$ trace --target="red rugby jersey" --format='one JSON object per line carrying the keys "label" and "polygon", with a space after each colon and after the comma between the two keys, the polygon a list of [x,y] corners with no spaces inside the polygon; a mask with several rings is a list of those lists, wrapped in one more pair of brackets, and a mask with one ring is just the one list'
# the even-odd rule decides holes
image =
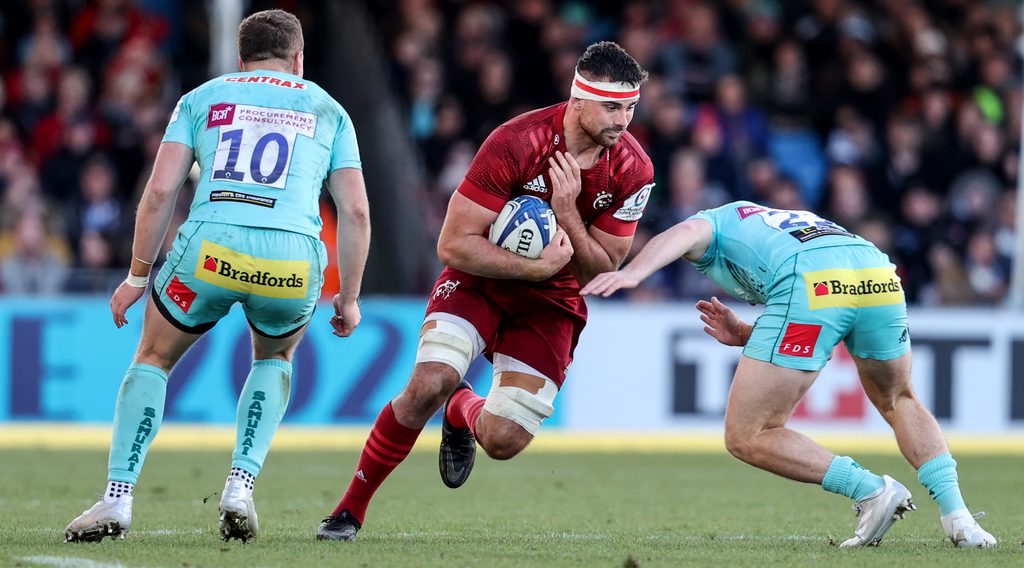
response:
{"label": "red rugby jersey", "polygon": [[[508,200],[520,195],[532,195],[550,202],[552,184],[548,175],[549,159],[557,151],[567,152],[563,130],[563,120],[568,102],[528,112],[512,119],[492,131],[478,151],[464,179],[456,190],[476,203],[496,212],[500,211]],[[654,171],[650,159],[633,136],[627,130],[616,145],[604,151],[596,165],[581,172],[582,187],[576,204],[584,223],[616,236],[632,236],[653,188]],[[580,287],[571,273],[566,267],[546,282],[558,288]]]}

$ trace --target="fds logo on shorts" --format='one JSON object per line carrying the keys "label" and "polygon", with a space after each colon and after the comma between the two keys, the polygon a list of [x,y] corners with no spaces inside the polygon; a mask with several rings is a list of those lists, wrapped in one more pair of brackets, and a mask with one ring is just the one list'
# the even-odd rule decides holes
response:
{"label": "fds logo on shorts", "polygon": [[804,273],[803,277],[806,285],[809,308],[813,310],[838,307],[867,307],[899,304],[905,301],[900,280],[892,267],[880,268],[848,269],[833,269]]}
{"label": "fds logo on shorts", "polygon": [[272,260],[250,256],[208,241],[203,241],[194,274],[195,278],[226,289],[268,297],[297,299],[306,297],[307,292],[307,277],[310,269],[308,261]]}

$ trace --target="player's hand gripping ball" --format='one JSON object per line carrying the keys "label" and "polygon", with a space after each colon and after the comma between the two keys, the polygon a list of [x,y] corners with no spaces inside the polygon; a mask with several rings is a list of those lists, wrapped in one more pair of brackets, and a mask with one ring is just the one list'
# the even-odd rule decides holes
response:
{"label": "player's hand gripping ball", "polygon": [[500,247],[530,259],[539,258],[544,247],[552,241],[557,229],[555,215],[548,203],[541,199],[533,196],[523,195],[508,201],[490,227],[489,240]]}

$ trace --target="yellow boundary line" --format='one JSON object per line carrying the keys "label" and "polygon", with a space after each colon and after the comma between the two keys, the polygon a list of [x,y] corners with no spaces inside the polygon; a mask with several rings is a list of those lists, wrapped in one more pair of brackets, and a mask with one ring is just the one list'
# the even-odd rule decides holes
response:
{"label": "yellow boundary line", "polygon": [[[550,430],[541,432],[531,445],[531,450],[545,452],[613,452],[720,453],[725,451],[721,433],[717,431],[685,432],[571,432]],[[35,423],[31,424],[7,424],[0,426],[0,449],[105,450],[110,447],[111,427],[68,423]],[[370,428],[365,426],[337,427],[317,427],[283,426],[274,440],[275,451],[325,450],[357,451],[362,448]],[[229,450],[233,447],[235,432],[234,427],[172,424],[161,428],[153,447],[168,450]],[[1024,436],[1019,432],[996,436],[955,436],[948,440],[955,454],[987,454],[1024,455]],[[809,432],[810,436],[830,449],[840,452],[858,452],[899,453],[892,435],[869,434],[861,435]],[[414,451],[436,451],[439,435],[438,428],[428,428],[419,439]]]}

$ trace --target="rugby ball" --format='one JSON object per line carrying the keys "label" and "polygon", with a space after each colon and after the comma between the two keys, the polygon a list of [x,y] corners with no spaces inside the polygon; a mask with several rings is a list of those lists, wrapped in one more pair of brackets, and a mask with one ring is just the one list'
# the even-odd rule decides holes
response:
{"label": "rugby ball", "polygon": [[533,196],[523,195],[508,201],[490,227],[489,238],[490,242],[526,258],[538,259],[542,250],[554,237],[557,227],[554,213],[548,203],[541,199]]}

